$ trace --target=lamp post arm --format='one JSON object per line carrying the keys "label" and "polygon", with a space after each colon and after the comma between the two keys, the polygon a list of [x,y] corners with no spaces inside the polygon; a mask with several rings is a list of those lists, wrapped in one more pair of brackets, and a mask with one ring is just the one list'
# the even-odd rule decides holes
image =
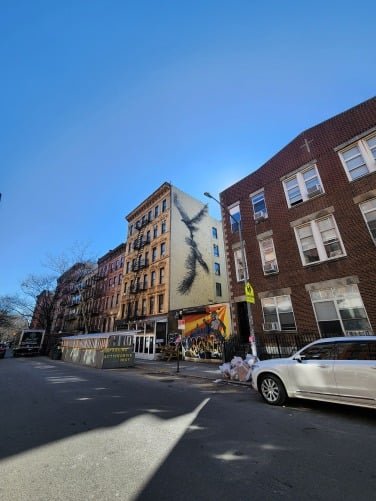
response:
{"label": "lamp post arm", "polygon": [[[212,196],[208,191],[203,194],[207,197],[212,199],[217,202],[220,206],[238,226],[239,230],[239,241],[242,258],[243,266],[243,276],[244,288],[246,285],[248,276],[248,269],[246,256],[245,247],[242,235],[241,226],[241,220],[238,222],[230,212],[228,208],[219,200]],[[250,303],[247,300],[247,311],[249,323],[249,331],[252,354],[257,358],[257,349],[255,337],[253,319],[251,307]]]}

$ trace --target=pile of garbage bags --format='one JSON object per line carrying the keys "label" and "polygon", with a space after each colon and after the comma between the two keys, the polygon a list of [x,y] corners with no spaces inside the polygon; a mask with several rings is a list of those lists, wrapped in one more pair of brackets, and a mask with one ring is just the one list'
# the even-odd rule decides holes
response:
{"label": "pile of garbage bags", "polygon": [[252,368],[254,363],[258,361],[258,358],[250,354],[248,354],[244,360],[240,357],[234,357],[231,362],[225,363],[219,366],[219,369],[224,379],[229,379],[231,380],[244,382],[250,380],[252,375]]}

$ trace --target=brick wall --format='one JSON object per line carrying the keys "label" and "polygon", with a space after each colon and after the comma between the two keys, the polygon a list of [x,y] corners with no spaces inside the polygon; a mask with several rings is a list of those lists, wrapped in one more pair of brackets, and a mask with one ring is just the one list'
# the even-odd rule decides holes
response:
{"label": "brick wall", "polygon": [[[221,202],[227,207],[240,201],[243,238],[245,242],[250,279],[256,294],[256,303],[252,308],[256,332],[262,330],[263,319],[259,293],[284,288],[290,288],[296,323],[299,332],[318,331],[309,294],[305,289],[306,284],[352,276],[359,277],[358,287],[372,326],[376,332],[376,276],[375,269],[376,248],[371,238],[358,205],[354,200],[376,189],[376,171],[354,181],[349,181],[336,149],[341,145],[376,128],[376,97],[361,104],[303,132],[260,168],[221,193]],[[303,267],[293,228],[290,223],[328,208],[332,209],[347,255],[334,260]],[[325,193],[289,208],[286,199],[281,178],[313,161],[316,163]],[[264,276],[257,235],[272,230],[279,270],[278,274]],[[232,299],[244,295],[244,284],[236,282],[232,246],[239,242],[239,233],[232,234],[228,217],[223,210],[225,244],[228,259]],[[268,218],[258,224],[254,220],[250,194],[264,187]],[[309,148],[302,146],[308,141]]]}

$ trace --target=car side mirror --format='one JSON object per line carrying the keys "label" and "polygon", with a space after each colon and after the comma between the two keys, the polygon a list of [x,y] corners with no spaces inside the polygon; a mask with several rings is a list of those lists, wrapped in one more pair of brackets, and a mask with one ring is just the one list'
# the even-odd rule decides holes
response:
{"label": "car side mirror", "polygon": [[302,357],[300,354],[296,354],[294,357],[294,361],[295,360],[300,363],[302,363],[303,358]]}

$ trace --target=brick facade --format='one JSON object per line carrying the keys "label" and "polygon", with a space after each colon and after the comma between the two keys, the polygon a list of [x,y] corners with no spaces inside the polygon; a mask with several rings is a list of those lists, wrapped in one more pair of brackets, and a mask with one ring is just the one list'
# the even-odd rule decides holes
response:
{"label": "brick facade", "polygon": [[[297,329],[289,329],[301,333],[320,333],[309,292],[316,287],[323,289],[350,284],[358,287],[372,329],[376,332],[376,303],[375,299],[376,281],[375,267],[376,247],[359,206],[362,202],[376,198],[376,149],[372,150],[373,136],[376,132],[376,97],[303,132],[260,168],[221,193],[221,203],[230,209],[236,202],[240,204],[241,221],[250,281],[255,290],[256,301],[252,308],[256,334],[265,332],[265,321],[261,300],[269,296],[290,295]],[[323,217],[329,217],[328,221],[335,221],[344,249],[342,255],[304,265],[295,232],[308,222],[319,220]],[[241,333],[236,303],[244,302],[244,283],[236,280],[233,252],[239,242],[239,232],[231,232],[231,220],[223,209],[224,232],[229,271],[235,328],[245,342],[248,332]],[[368,149],[368,165],[370,172],[350,181],[338,151],[356,145],[362,140]],[[301,179],[302,194],[307,188],[302,174],[315,165],[321,191],[309,199],[306,192],[303,200],[289,207],[284,186],[291,176]],[[272,237],[278,266],[278,273],[265,274],[259,244],[263,237]],[[264,219],[256,220],[249,195],[263,189],[267,215]],[[308,284],[321,284],[315,287]]]}

